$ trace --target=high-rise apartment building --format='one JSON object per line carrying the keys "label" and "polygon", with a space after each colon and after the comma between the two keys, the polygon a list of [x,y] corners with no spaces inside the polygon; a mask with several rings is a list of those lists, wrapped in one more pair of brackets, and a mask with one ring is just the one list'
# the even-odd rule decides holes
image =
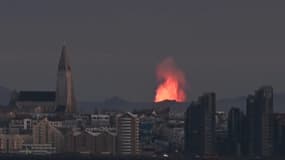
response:
{"label": "high-rise apartment building", "polygon": [[118,142],[117,144],[118,154],[128,155],[129,154],[136,155],[134,154],[139,154],[140,151],[139,146],[139,118],[134,114],[128,112],[128,113],[117,115],[116,119],[117,133],[118,137]]}
{"label": "high-rise apartment building", "polygon": [[229,147],[228,145],[231,154],[238,156],[240,156],[246,153],[245,140],[246,136],[245,123],[245,116],[242,111],[238,108],[231,108],[228,115],[228,133]]}
{"label": "high-rise apartment building", "polygon": [[249,95],[247,99],[247,121],[248,127],[247,125],[248,135],[248,146],[249,154],[253,156],[271,156],[273,151],[273,88],[270,86],[265,86],[260,88],[256,91],[254,95]]}
{"label": "high-rise apartment building", "polygon": [[193,102],[188,108],[186,112],[185,129],[185,150],[186,154],[191,155],[201,155],[199,156],[211,155],[215,154],[215,125],[216,103],[216,98],[215,93],[207,93],[200,97],[199,98],[197,102]]}

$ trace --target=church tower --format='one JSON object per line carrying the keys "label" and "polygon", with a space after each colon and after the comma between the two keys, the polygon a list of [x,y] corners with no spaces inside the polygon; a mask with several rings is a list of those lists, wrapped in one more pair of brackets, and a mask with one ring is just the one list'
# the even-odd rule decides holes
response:
{"label": "church tower", "polygon": [[72,73],[71,67],[68,55],[66,46],[64,45],[62,48],[62,50],[60,60],[58,66],[56,95],[56,112],[62,112],[71,113],[75,113],[76,111],[76,102],[74,94],[73,82]]}

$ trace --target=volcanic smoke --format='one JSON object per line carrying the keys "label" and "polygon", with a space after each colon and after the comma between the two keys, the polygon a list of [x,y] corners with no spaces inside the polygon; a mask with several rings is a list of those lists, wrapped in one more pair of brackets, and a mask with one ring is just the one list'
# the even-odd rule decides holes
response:
{"label": "volcanic smoke", "polygon": [[176,66],[174,61],[173,58],[169,57],[165,59],[157,66],[156,74],[159,84],[156,90],[155,102],[158,102],[166,100],[174,100],[178,102],[182,102],[186,101],[186,92],[185,94],[186,83],[185,76],[182,70],[181,70]]}

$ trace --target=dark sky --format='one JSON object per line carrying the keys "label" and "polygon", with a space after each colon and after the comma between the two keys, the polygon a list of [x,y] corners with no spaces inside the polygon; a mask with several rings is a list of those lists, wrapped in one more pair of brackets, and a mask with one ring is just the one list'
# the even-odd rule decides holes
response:
{"label": "dark sky", "polygon": [[206,1],[160,1],[152,0],[134,1],[104,0],[100,1],[90,0],[52,0],[44,1],[36,0],[32,1],[28,0],[2,0],[0,4],[0,85],[19,90],[51,90],[55,88],[56,76],[56,70],[62,44],[65,40],[69,50],[73,68],[76,94],[80,100],[101,100],[116,95],[132,101],[153,101],[154,91],[156,86],[155,71],[156,66],[164,57],[171,56],[175,59],[178,66],[184,70],[190,86],[188,96],[190,100],[195,98],[200,94],[206,91],[216,91],[219,97],[229,97],[248,94],[261,85],[271,83],[277,92],[285,91],[285,8],[285,2],[263,1],[218,1],[214,0]]}

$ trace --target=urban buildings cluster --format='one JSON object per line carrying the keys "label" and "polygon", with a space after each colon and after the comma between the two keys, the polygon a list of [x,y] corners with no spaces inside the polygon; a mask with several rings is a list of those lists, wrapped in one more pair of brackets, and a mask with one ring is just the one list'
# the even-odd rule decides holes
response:
{"label": "urban buildings cluster", "polygon": [[0,132],[0,152],[5,153],[41,154],[64,153],[77,153],[100,154],[115,155],[119,154],[124,155],[131,155],[139,153],[139,132],[138,134],[139,121],[137,116],[131,113],[125,113],[121,114],[112,114],[108,115],[98,114],[69,116],[55,115],[46,115],[48,114],[41,115],[23,114],[11,115],[8,122],[2,121]]}
{"label": "urban buildings cluster", "polygon": [[139,120],[138,116],[130,112],[122,113],[114,113],[80,114],[77,112],[76,101],[74,94],[73,87],[72,73],[66,47],[63,46],[58,68],[56,91],[22,91],[13,94],[9,107],[1,109],[0,130],[0,152],[5,153],[40,154],[65,153],[85,153],[92,154],[121,155],[135,155],[140,153],[139,142]]}
{"label": "urban buildings cluster", "polygon": [[[269,157],[273,155],[284,155],[285,141],[285,114],[278,113],[274,113],[273,108],[273,88],[269,86],[262,87],[255,91],[255,93],[248,96],[246,102],[246,112],[236,107],[231,108],[228,113],[217,111],[216,100],[216,93],[206,93],[190,104],[184,103],[177,104],[176,102],[168,101],[157,103],[153,103],[153,109],[138,110],[133,112],[122,112],[104,111],[85,114],[78,112],[74,92],[71,67],[66,47],[63,46],[58,68],[56,91],[22,91],[14,93],[11,97],[10,107],[2,108],[0,114],[0,153],[42,154],[63,153],[75,153],[106,155],[136,155],[140,154],[152,156],[161,155],[167,157],[171,153],[188,157],[211,159],[215,159],[219,156],[234,156],[241,157],[245,156],[264,157]],[[187,105],[186,110],[182,111],[177,108]]]}
{"label": "urban buildings cluster", "polygon": [[285,114],[274,113],[273,108],[273,88],[270,86],[265,86],[256,90],[254,94],[249,95],[246,100],[246,114],[239,108],[231,108],[227,116],[216,111],[216,100],[215,93],[207,93],[200,97],[197,102],[193,102],[187,110],[185,121],[185,151],[186,155],[194,157],[213,157],[217,155],[237,156],[240,157],[244,156],[253,157],[270,157],[280,155],[284,155],[284,140],[285,136],[284,123]]}

